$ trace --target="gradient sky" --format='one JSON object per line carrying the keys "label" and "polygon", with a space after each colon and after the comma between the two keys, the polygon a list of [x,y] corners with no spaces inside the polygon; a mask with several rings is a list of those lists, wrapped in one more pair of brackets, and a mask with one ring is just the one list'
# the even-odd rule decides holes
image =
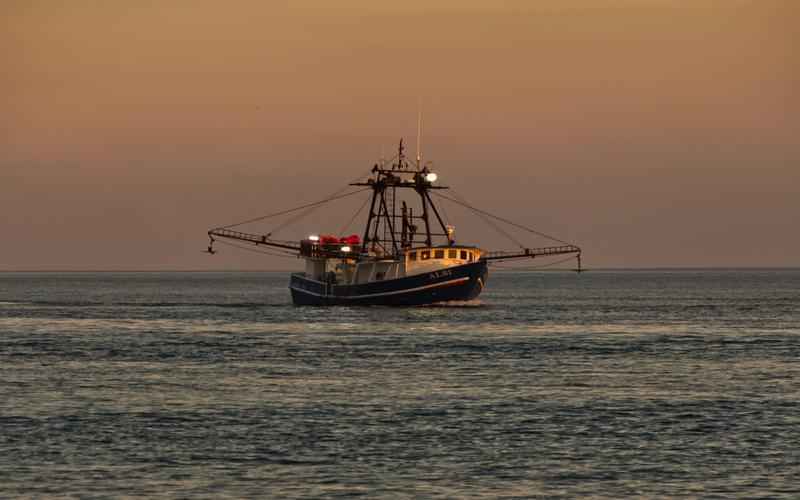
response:
{"label": "gradient sky", "polygon": [[[424,152],[442,179],[474,204],[583,246],[588,267],[713,266],[800,266],[800,9],[796,1],[678,0],[379,1],[41,0],[3,0],[0,9],[0,269],[286,269],[299,263],[227,249],[214,257],[203,254],[206,229],[325,197],[370,168],[384,150],[389,155],[402,135],[414,150],[418,100],[425,112]],[[310,232],[337,232],[360,204],[355,200],[338,204],[279,236],[294,238]],[[467,214],[449,207],[460,237],[492,249],[514,247]],[[547,242],[518,235],[533,246]],[[269,224],[247,228],[267,232]]]}

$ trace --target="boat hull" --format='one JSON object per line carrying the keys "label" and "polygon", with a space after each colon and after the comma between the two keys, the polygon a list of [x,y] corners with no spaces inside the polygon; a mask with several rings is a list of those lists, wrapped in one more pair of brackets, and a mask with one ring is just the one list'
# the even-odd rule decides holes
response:
{"label": "boat hull", "polygon": [[476,298],[484,288],[488,274],[486,260],[447,268],[436,271],[395,279],[350,285],[333,285],[309,279],[302,273],[296,273],[291,276],[290,285],[294,305],[369,305],[410,306],[431,304],[450,301],[464,301]]}

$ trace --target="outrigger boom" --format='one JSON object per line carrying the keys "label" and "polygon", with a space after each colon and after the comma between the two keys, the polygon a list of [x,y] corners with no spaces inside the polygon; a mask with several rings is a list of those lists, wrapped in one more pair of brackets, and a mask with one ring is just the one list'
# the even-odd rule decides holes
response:
{"label": "outrigger boom", "polygon": [[530,258],[545,256],[550,256],[572,254],[576,254],[580,263],[581,248],[573,245],[563,245],[561,246],[556,246],[532,248],[526,248],[521,251],[491,251],[484,254],[483,258],[488,261],[496,261],[513,259]]}
{"label": "outrigger boom", "polygon": [[266,235],[261,235],[243,232],[222,228],[217,228],[207,231],[212,243],[215,237],[241,241],[257,245],[265,245],[288,250],[296,251],[300,251],[300,245],[289,241],[272,240]]}
{"label": "outrigger boom", "polygon": [[[580,260],[581,248],[574,245],[527,248],[520,251],[489,251],[484,253],[481,258],[487,261],[496,261],[573,254],[577,254],[578,262],[578,269],[580,269]],[[217,228],[207,231],[212,243],[218,238],[223,238],[240,241],[256,245],[262,245],[299,252],[301,251],[301,245],[290,241],[270,239],[267,235],[262,235],[221,228]],[[338,250],[322,250],[318,252],[333,258],[353,258],[353,253],[345,253]]]}

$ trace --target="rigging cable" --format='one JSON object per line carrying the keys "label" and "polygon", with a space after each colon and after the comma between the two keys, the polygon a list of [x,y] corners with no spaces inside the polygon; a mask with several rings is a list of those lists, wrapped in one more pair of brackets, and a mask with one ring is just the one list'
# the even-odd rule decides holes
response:
{"label": "rigging cable", "polygon": [[373,187],[367,187],[362,189],[339,195],[330,197],[316,202],[307,204],[290,209],[270,214],[223,226],[219,227],[219,229],[227,229],[258,221],[283,215],[307,208],[317,206],[332,201],[343,198],[371,189]]}
{"label": "rigging cable", "polygon": [[498,216],[472,206],[468,204],[438,193],[434,192],[435,195],[460,205],[478,214],[482,214],[520,229],[524,230],[537,235],[565,245],[571,245],[571,243],[522,225]]}
{"label": "rigging cable", "polygon": [[344,235],[346,230],[350,227],[355,220],[363,210],[368,202],[371,200],[371,197],[367,197],[360,207],[351,218],[339,231],[339,235]]}
{"label": "rigging cable", "polygon": [[[370,187],[358,190],[345,194],[340,194],[349,188],[351,184],[358,182],[367,177],[371,176],[373,171],[372,167],[369,171],[361,174],[349,182],[341,189],[337,191],[320,201],[303,205],[298,207],[250,219],[219,227],[222,229],[227,229],[287,214],[304,209],[308,210],[289,219],[269,232],[270,235],[307,216],[318,208],[322,204],[356,194],[372,188]],[[388,162],[394,161],[398,157],[397,153],[388,160]],[[385,159],[381,162],[386,163]]]}
{"label": "rigging cable", "polygon": [[[293,224],[306,217],[318,209],[322,205],[314,205],[303,212],[283,222],[269,232],[270,235],[275,233],[288,226]],[[361,181],[365,177],[371,176],[371,171],[363,174],[347,183],[344,187],[331,194],[328,198],[332,198],[336,197],[349,188],[351,184]]]}
{"label": "rigging cable", "polygon": [[[513,236],[498,225],[494,223],[487,217],[480,213],[476,213],[483,221],[497,232],[511,241],[522,249],[524,249],[525,245],[515,238]],[[468,204],[465,198],[457,192],[454,189],[450,188],[451,192],[463,203],[468,206]]]}

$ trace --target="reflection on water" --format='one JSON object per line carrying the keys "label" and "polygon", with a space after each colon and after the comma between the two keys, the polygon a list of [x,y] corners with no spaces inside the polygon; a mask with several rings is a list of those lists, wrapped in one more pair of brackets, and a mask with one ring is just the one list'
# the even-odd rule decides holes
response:
{"label": "reflection on water", "polygon": [[534,273],[496,273],[479,303],[413,308],[296,308],[289,303],[286,275],[269,273],[147,274],[0,274],[0,497],[78,495],[96,496],[289,497],[352,496],[502,497],[746,497],[797,498],[800,493],[800,367],[800,271],[666,271],[662,272]]}

